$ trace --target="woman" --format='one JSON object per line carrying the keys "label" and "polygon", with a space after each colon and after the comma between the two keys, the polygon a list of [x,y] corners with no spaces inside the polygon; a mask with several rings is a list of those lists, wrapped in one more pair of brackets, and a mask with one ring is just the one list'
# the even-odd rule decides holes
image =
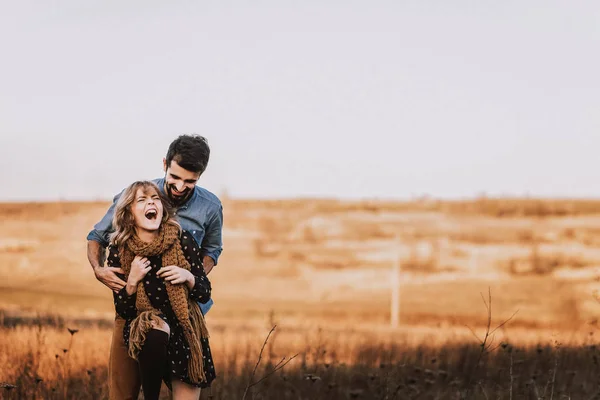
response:
{"label": "woman", "polygon": [[116,205],[113,221],[114,231],[109,248],[108,267],[120,267],[124,272],[122,279],[128,283],[120,292],[114,295],[116,312],[127,321],[123,333],[130,356],[138,361],[145,400],[158,399],[162,379],[172,391],[174,399],[198,399],[201,388],[209,386],[216,376],[208,342],[208,333],[204,319],[197,303],[205,303],[210,299],[211,285],[204,271],[201,259],[200,248],[191,235],[182,230],[174,218],[166,200],[156,185],[148,181],[138,181],[126,188]]}

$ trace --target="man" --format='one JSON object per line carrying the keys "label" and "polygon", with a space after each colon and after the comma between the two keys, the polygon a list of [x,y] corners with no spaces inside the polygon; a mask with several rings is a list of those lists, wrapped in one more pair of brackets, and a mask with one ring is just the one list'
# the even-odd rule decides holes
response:
{"label": "man", "polygon": [[[175,213],[183,229],[191,232],[202,251],[204,269],[208,275],[217,263],[222,250],[222,234],[223,216],[222,205],[217,196],[205,189],[195,185],[209,162],[210,149],[205,138],[198,135],[181,135],[170,144],[167,154],[163,161],[165,177],[154,180],[176,209]],[[137,399],[140,387],[140,380],[137,362],[129,357],[123,339],[124,320],[116,315],[109,361],[109,396],[111,400]],[[124,272],[119,268],[104,267],[105,250],[109,243],[109,236],[112,231],[112,220],[115,206],[119,198],[120,194],[113,198],[113,203],[101,221],[97,223],[87,237],[88,241],[87,252],[88,258],[97,279],[116,293],[127,284],[115,274]],[[200,304],[203,313],[206,313],[212,304],[212,300],[205,304]]]}

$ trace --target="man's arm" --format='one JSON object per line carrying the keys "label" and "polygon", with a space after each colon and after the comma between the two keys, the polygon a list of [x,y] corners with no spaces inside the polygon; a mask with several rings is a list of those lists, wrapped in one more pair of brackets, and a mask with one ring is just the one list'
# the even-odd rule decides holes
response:
{"label": "man's arm", "polygon": [[113,202],[104,217],[95,225],[93,230],[88,233],[87,240],[88,238],[87,252],[88,260],[92,268],[97,279],[112,290],[118,292],[121,288],[125,286],[125,282],[115,275],[115,272],[124,273],[120,268],[104,267],[104,259],[105,249],[109,243],[109,236],[112,229],[112,220],[116,204],[122,192],[113,198]]}
{"label": "man's arm", "polygon": [[213,258],[207,255],[206,254],[203,258],[203,264],[205,273],[208,275],[211,271],[215,265]]}
{"label": "man's arm", "polygon": [[126,284],[126,282],[119,278],[115,273],[119,273],[123,274],[125,272],[120,268],[108,267],[104,267],[104,260],[105,248],[98,242],[94,240],[88,240],[87,251],[88,260],[94,271],[96,278],[97,279],[116,293],[118,293]]}
{"label": "man's arm", "polygon": [[87,254],[88,260],[94,271],[104,266],[105,256],[104,258],[105,252],[105,248],[98,242],[94,240],[88,240],[87,249]]}
{"label": "man's arm", "polygon": [[206,274],[209,274],[212,269],[218,263],[218,259],[222,251],[222,238],[223,216],[223,212],[222,205],[219,205],[212,214],[212,215],[206,228],[205,233],[201,246],[203,258],[203,263]]}

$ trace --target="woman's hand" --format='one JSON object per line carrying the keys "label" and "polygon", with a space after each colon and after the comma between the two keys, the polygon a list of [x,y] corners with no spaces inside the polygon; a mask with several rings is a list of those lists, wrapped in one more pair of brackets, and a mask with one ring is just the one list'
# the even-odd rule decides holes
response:
{"label": "woman's hand", "polygon": [[151,267],[150,262],[147,258],[138,256],[136,255],[134,259],[131,264],[131,267],[126,287],[127,293],[130,295],[137,291],[137,287],[139,283],[146,275],[150,271]]}
{"label": "woman's hand", "polygon": [[191,272],[183,268],[176,266],[167,266],[160,268],[157,272],[157,276],[173,284],[179,284],[186,283],[190,289],[194,286],[195,282],[195,278]]}

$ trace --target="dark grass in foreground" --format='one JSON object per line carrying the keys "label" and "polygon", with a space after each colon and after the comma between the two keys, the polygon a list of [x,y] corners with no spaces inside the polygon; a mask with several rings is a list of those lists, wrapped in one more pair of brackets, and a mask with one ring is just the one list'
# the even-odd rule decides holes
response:
{"label": "dark grass in foreground", "polygon": [[[509,344],[503,344],[480,359],[481,349],[478,345],[460,345],[433,347],[425,345],[409,348],[396,345],[363,345],[353,356],[357,361],[353,366],[337,361],[344,355],[336,354],[336,347],[314,349],[307,342],[306,350],[284,368],[248,390],[247,399],[486,399],[583,399],[600,398],[600,367],[598,362],[599,352],[595,345],[577,347],[553,346],[526,348],[514,348]],[[57,363],[57,368],[62,368],[61,378],[47,381],[36,372],[39,355],[32,352],[18,360],[11,360],[17,372],[0,390],[0,399],[103,399],[107,397],[107,370],[105,366],[91,366],[84,370],[70,370],[65,364]],[[204,390],[202,399],[242,399],[259,355],[235,350],[218,364],[219,376],[211,391]],[[255,381],[269,373],[279,360],[264,359],[256,372]],[[165,389],[163,398],[169,398]]]}

